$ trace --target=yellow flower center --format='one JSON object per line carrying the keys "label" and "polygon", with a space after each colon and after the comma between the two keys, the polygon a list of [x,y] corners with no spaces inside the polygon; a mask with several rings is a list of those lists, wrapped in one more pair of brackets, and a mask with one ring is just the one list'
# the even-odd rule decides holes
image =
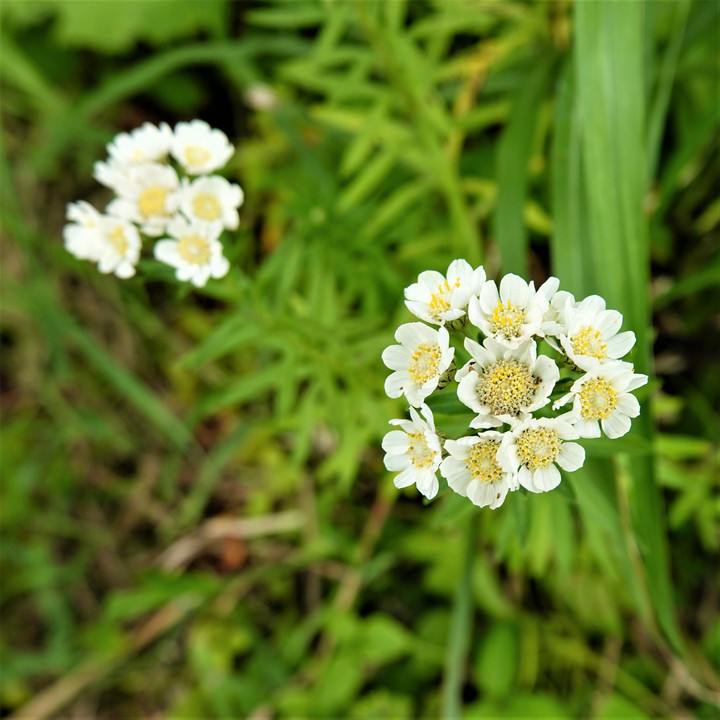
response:
{"label": "yellow flower center", "polygon": [[571,343],[574,354],[590,356],[600,359],[607,358],[607,345],[603,342],[603,338],[600,332],[592,327],[587,326],[581,328],[574,336]]}
{"label": "yellow flower center", "polygon": [[561,447],[561,441],[557,431],[546,427],[539,427],[535,428],[529,428],[522,431],[516,441],[518,456],[522,464],[526,465],[529,470],[533,471],[539,468],[546,468],[558,457]]}
{"label": "yellow flower center", "polygon": [[411,357],[410,364],[408,369],[411,376],[418,384],[423,384],[432,378],[438,375],[438,370],[441,357],[441,348],[436,344],[420,344],[415,350]]}
{"label": "yellow flower center", "polygon": [[111,245],[118,255],[124,256],[128,249],[129,245],[125,235],[124,229],[120,226],[117,226],[108,233],[107,237]]}
{"label": "yellow flower center", "polygon": [[457,278],[452,286],[446,278],[443,283],[439,284],[436,292],[431,294],[429,306],[434,318],[440,320],[440,314],[450,309],[451,305],[449,299],[454,289],[460,286],[460,280]]}
{"label": "yellow flower center", "polygon": [[515,359],[498,361],[482,371],[476,386],[476,391],[478,399],[482,404],[488,406],[493,415],[511,415],[516,416],[533,402],[537,381],[528,367]]}
{"label": "yellow flower center", "polygon": [[204,265],[210,260],[210,248],[208,243],[205,239],[198,235],[188,235],[179,240],[178,251],[180,255],[186,262],[198,265]]}
{"label": "yellow flower center", "polygon": [[493,440],[483,440],[471,446],[466,461],[466,466],[473,479],[488,483],[496,482],[501,479],[502,469],[497,460],[497,452],[500,442]]}
{"label": "yellow flower center", "polygon": [[210,193],[199,193],[193,198],[192,207],[194,215],[202,220],[211,221],[217,220],[221,214],[221,205],[216,196]]}
{"label": "yellow flower center", "polygon": [[421,431],[417,433],[408,433],[409,447],[406,453],[410,458],[413,464],[417,468],[423,468],[431,465],[437,454],[428,445],[424,435]]}
{"label": "yellow flower center", "polygon": [[582,417],[587,420],[595,420],[608,418],[617,405],[618,401],[618,394],[607,380],[600,378],[593,378],[583,383],[579,394],[580,402],[580,409]]}
{"label": "yellow flower center", "polygon": [[489,322],[492,332],[503,336],[508,339],[522,336],[522,327],[527,317],[525,312],[516,305],[512,304],[509,300],[504,303],[500,301],[497,305],[490,318]]}
{"label": "yellow flower center", "polygon": [[138,206],[140,213],[143,218],[147,218],[151,216],[166,215],[165,204],[166,198],[169,192],[169,188],[157,185],[146,188],[141,193],[138,200]]}
{"label": "yellow flower center", "polygon": [[211,153],[205,147],[194,145],[189,145],[184,150],[184,154],[186,161],[189,166],[196,166],[205,164],[211,157]]}

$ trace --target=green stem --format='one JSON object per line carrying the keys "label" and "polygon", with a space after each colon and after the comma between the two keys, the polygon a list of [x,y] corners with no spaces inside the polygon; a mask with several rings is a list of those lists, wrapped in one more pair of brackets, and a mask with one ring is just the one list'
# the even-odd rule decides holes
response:
{"label": "green stem", "polygon": [[477,518],[471,514],[466,530],[466,546],[463,566],[456,590],[448,640],[442,698],[442,720],[457,720],[461,717],[462,705],[462,687],[465,677],[465,668],[472,627],[472,573],[477,537]]}

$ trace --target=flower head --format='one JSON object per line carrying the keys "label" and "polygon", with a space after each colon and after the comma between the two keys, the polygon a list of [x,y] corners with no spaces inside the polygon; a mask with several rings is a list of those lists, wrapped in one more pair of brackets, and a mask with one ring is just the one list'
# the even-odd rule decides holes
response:
{"label": "flower head", "polygon": [[161,161],[168,155],[172,138],[172,129],[165,123],[161,123],[158,127],[146,121],[141,127],[135,129],[129,133],[119,133],[107,146],[108,154],[112,162],[123,165]]}
{"label": "flower head", "polygon": [[98,270],[103,273],[113,273],[120,278],[127,278],[135,275],[135,267],[140,257],[141,240],[138,232],[134,225],[119,218],[105,215],[100,218],[100,240],[98,258]]}
{"label": "flower head", "polygon": [[440,473],[447,479],[449,487],[460,495],[467,497],[476,505],[482,507],[489,506],[492,510],[503,504],[508,491],[517,489],[517,483],[511,473],[502,468],[498,460],[498,453],[504,433],[488,430],[477,435],[464,437],[457,440],[446,440],[444,448],[449,453],[440,466]]}
{"label": "flower head", "polygon": [[517,275],[508,274],[501,279],[499,290],[494,281],[486,281],[482,286],[479,295],[470,300],[468,311],[470,321],[486,335],[507,348],[516,348],[538,333],[549,304],[548,296],[553,287],[557,287],[556,278],[551,278],[543,287],[542,291],[536,291],[532,282],[527,283]]}
{"label": "flower head", "polygon": [[65,216],[70,222],[63,227],[64,247],[77,258],[97,262],[100,256],[102,244],[102,215],[84,200],[68,204]]}
{"label": "flower head", "polygon": [[159,240],[154,246],[154,255],[158,260],[176,268],[176,279],[183,281],[190,281],[197,287],[203,287],[210,277],[219,278],[227,274],[229,267],[229,263],[222,253],[222,246],[218,239],[223,227],[219,224],[200,223],[177,217],[168,226],[168,233],[173,237]]}
{"label": "flower head", "polygon": [[[107,207],[107,213],[137,224],[145,235],[156,237],[162,234],[178,208],[179,197],[178,193],[179,181],[177,174],[173,168],[167,165],[156,163],[145,163],[123,168],[110,165],[108,180],[114,183],[113,188],[118,196]],[[96,177],[100,178],[103,173],[96,173]],[[96,171],[102,163],[96,163]]]}
{"label": "flower head", "polygon": [[436,331],[420,322],[403,324],[396,330],[395,339],[401,344],[389,346],[383,353],[382,359],[386,366],[394,371],[385,381],[385,390],[388,396],[394,398],[404,394],[410,404],[417,407],[423,404],[425,398],[437,388],[440,379],[452,362],[455,348],[449,348],[449,332],[442,326]]}
{"label": "flower head", "polygon": [[180,122],[175,127],[170,149],[173,156],[188,173],[194,175],[209,173],[223,167],[234,153],[234,149],[227,137],[221,130],[212,128],[204,121],[197,119],[188,123]]}
{"label": "flower head", "polygon": [[419,410],[425,420],[421,418],[415,408],[410,407],[411,420],[399,419],[390,420],[390,424],[399,426],[402,430],[392,430],[384,436],[382,447],[386,454],[384,460],[385,467],[390,471],[401,471],[394,479],[395,486],[401,488],[415,484],[419,492],[431,499],[438,493],[439,485],[436,473],[442,459],[440,439],[436,433],[432,411],[424,404]]}
{"label": "flower head", "polygon": [[498,454],[499,461],[506,472],[512,473],[520,485],[533,492],[545,492],[553,489],[560,483],[561,477],[557,465],[567,471],[573,471],[582,466],[585,456],[585,450],[577,443],[565,441],[579,438],[578,431],[562,418],[529,418],[514,425],[511,430],[504,434]]}
{"label": "flower head", "polygon": [[226,229],[235,230],[239,224],[239,217],[237,209],[243,202],[243,191],[238,185],[232,184],[220,176],[203,176],[195,179],[191,182],[184,180],[180,196],[180,209],[189,219],[200,222],[221,223]]}
{"label": "flower head", "polygon": [[566,306],[565,311],[566,332],[559,337],[560,343],[568,358],[574,362],[576,366],[584,370],[589,370],[607,361],[620,358],[630,351],[635,342],[635,334],[630,331],[618,333],[622,322],[622,315],[618,311],[606,309],[604,300],[596,295],[592,295],[573,306]]}
{"label": "flower head", "polygon": [[469,425],[474,428],[498,427],[505,423],[513,423],[548,403],[550,392],[559,378],[559,371],[553,360],[545,355],[538,356],[535,341],[529,341],[515,349],[509,349],[491,338],[487,338],[482,345],[466,337],[464,346],[473,359],[457,372],[456,378],[459,382],[457,393],[460,400],[478,415]]}
{"label": "flower head", "polygon": [[465,260],[457,259],[450,263],[446,277],[435,271],[425,271],[420,274],[417,282],[405,289],[406,304],[409,310],[419,318],[433,324],[440,324],[458,319],[465,315],[470,297],[478,292],[485,279],[485,273],[482,266],[474,270]]}
{"label": "flower head", "polygon": [[572,410],[565,416],[574,426],[580,437],[589,438],[600,437],[602,430],[608,438],[616,438],[625,435],[631,427],[631,419],[639,415],[640,407],[636,397],[629,393],[647,383],[648,375],[634,373],[630,364],[620,361],[612,361],[595,367],[573,383],[569,393],[554,403],[554,410],[573,400]]}

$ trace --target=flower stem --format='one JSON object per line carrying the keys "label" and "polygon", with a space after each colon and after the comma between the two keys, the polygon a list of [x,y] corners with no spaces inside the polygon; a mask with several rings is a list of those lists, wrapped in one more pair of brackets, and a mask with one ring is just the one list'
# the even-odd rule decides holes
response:
{"label": "flower stem", "polygon": [[464,680],[467,655],[471,632],[472,610],[472,573],[477,537],[477,519],[471,514],[465,532],[466,545],[462,571],[456,588],[447,648],[442,699],[442,720],[457,720],[461,718],[462,704],[462,687]]}

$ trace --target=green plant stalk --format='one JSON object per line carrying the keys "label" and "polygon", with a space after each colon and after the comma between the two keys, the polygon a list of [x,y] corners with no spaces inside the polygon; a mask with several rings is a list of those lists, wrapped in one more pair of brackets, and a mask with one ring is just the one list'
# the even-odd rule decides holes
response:
{"label": "green plant stalk", "polygon": [[462,703],[462,686],[471,632],[472,610],[472,570],[474,565],[475,551],[478,534],[476,518],[471,515],[465,528],[466,544],[462,570],[455,593],[445,664],[444,679],[441,702],[442,706],[441,717],[445,720],[454,720],[461,717]]}

